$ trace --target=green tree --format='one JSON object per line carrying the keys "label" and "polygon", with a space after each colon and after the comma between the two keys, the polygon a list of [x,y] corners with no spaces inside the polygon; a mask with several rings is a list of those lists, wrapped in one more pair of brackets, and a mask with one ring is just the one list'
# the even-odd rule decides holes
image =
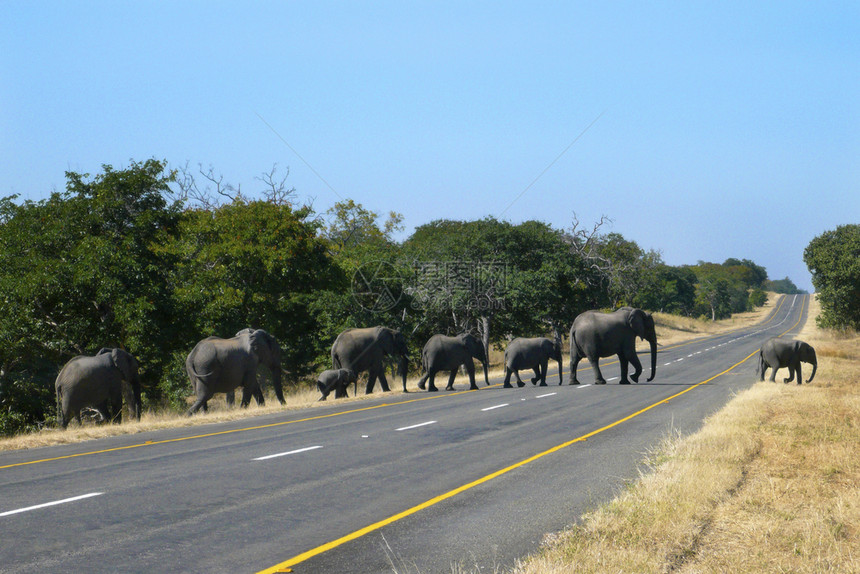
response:
{"label": "green tree", "polygon": [[[16,204],[13,197],[4,199],[0,205],[0,288],[3,295],[0,332],[4,344],[0,350],[0,371],[3,401],[15,395],[9,388],[14,384],[19,390],[38,389],[37,396],[52,396],[53,377],[61,365],[76,354],[96,352],[100,347],[123,347],[139,358],[144,389],[151,395],[161,374],[175,329],[175,314],[170,305],[169,271],[171,263],[157,247],[178,232],[179,204],[168,204],[163,196],[173,178],[163,162],[149,159],[121,171],[103,165],[104,172],[89,180],[89,175],[67,172],[67,189],[41,201]],[[50,405],[9,407],[3,404],[4,411],[17,410],[21,424],[35,424],[51,410]]]}
{"label": "green tree", "polygon": [[[211,335],[229,337],[245,327],[263,328],[276,337],[284,350],[284,364],[292,381],[317,367],[316,360],[325,344],[320,335],[320,325],[313,311],[330,290],[344,290],[347,280],[327,252],[327,243],[318,235],[319,224],[308,207],[295,209],[286,203],[237,198],[230,203],[213,208],[196,208],[184,212],[179,237],[164,249],[176,260],[173,277],[175,303],[186,319],[182,353],[186,354],[198,339]],[[167,385],[175,399],[187,382],[180,372]]]}
{"label": "green tree", "polygon": [[860,225],[852,224],[839,226],[835,230],[827,231],[816,237],[809,243],[804,252],[804,260],[812,275],[812,279],[821,307],[821,312],[818,321],[821,327],[860,329]]}

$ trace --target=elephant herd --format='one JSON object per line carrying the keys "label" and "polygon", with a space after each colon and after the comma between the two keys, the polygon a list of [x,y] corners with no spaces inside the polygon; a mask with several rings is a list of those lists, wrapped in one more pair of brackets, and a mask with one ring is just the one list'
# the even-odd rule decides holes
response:
{"label": "elephant herd", "polygon": [[[198,342],[184,362],[196,399],[186,413],[190,416],[200,410],[207,411],[209,399],[216,393],[225,392],[228,404],[234,404],[235,390],[241,386],[243,391],[241,406],[246,407],[253,396],[260,406],[265,402],[257,377],[257,368],[261,363],[270,370],[276,395],[281,404],[285,403],[281,380],[281,349],[275,337],[261,329],[244,329],[229,339],[209,337]],[[76,356],[62,368],[55,382],[59,422],[65,429],[73,416],[80,423],[80,412],[85,407],[95,408],[103,419],[121,423],[122,398],[125,393],[136,418],[140,420],[141,390],[137,360],[124,349],[102,349],[94,356]],[[587,311],[577,316],[570,330],[570,384],[578,384],[577,365],[584,358],[588,359],[594,372],[595,384],[606,384],[598,364],[600,358],[618,356],[621,373],[620,385],[638,381],[643,369],[635,350],[636,337],[649,341],[651,357],[649,382],[656,374],[657,340],[654,317],[640,309],[624,307],[610,313]],[[334,390],[336,398],[345,397],[351,382],[356,394],[359,374],[367,372],[366,394],[372,392],[378,379],[382,391],[390,391],[385,372],[386,360],[395,360],[405,393],[409,354],[405,337],[401,332],[382,326],[348,329],[339,334],[331,348],[332,369],[324,371],[316,378],[321,402]],[[488,361],[483,344],[470,334],[451,336],[436,334],[422,347],[421,362],[424,372],[418,384],[420,390],[437,391],[435,377],[441,370],[450,373],[445,390],[452,390],[455,377],[461,365],[467,372],[471,389],[476,389],[474,359],[482,364],[484,381],[489,386]],[[525,385],[519,374],[519,370],[533,370],[531,382],[545,387],[549,360],[557,361],[559,384],[563,384],[561,340],[539,337],[513,339],[507,346],[504,356],[505,371],[504,388],[512,388],[512,374],[520,388]],[[814,348],[801,341],[789,341],[776,338],[768,341],[760,349],[758,370],[763,381],[765,370],[770,366],[772,382],[778,368],[789,367],[788,383],[796,376],[801,383],[801,362],[812,363],[813,370],[808,383],[814,377],[817,366]],[[634,368],[628,379],[629,365]]]}

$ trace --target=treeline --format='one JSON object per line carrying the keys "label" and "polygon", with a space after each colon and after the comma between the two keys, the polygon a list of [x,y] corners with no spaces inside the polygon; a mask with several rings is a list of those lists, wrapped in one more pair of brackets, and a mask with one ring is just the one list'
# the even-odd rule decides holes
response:
{"label": "treeline", "polygon": [[748,260],[730,259],[721,264],[703,262],[679,267],[666,265],[658,252],[644,250],[618,233],[603,233],[604,220],[585,228],[576,220],[564,231],[535,220],[514,224],[489,217],[473,221],[438,220],[419,226],[404,242],[393,239],[403,229],[401,215],[391,212],[383,222],[377,214],[348,199],[321,214],[296,201],[296,194],[270,173],[263,176],[264,199],[250,200],[210,172],[202,174],[209,187],[202,189],[188,171],[168,171],[165,161],[149,160],[118,171],[107,165],[97,177],[68,172],[66,190],[41,201],[17,202],[15,197],[0,199],[0,434],[53,423],[55,412],[53,382],[61,366],[76,354],[93,354],[104,346],[128,349],[140,362],[145,406],[184,409],[191,392],[183,361],[196,342],[209,335],[229,337],[245,327],[265,328],[283,345],[286,384],[298,384],[330,364],[329,347],[338,333],[348,327],[383,325],[402,330],[409,340],[415,369],[423,343],[434,333],[474,332],[486,346],[503,345],[509,336],[563,335],[579,312],[630,305],[663,312],[720,319],[765,303],[766,269]]}

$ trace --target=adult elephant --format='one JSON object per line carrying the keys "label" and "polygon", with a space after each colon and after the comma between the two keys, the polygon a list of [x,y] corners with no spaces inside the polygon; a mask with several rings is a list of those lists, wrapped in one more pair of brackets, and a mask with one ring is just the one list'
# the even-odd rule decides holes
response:
{"label": "adult elephant", "polygon": [[456,336],[448,336],[440,334],[433,335],[424,346],[422,353],[422,364],[425,372],[417,384],[422,391],[429,380],[428,392],[436,392],[435,377],[439,371],[449,371],[450,373],[446,390],[453,390],[453,383],[460,365],[465,366],[470,382],[470,389],[477,391],[478,387],[475,382],[475,369],[473,359],[479,360],[483,367],[485,382],[489,386],[488,375],[488,363],[483,344],[470,334],[466,333]]}
{"label": "adult elephant", "polygon": [[236,388],[242,385],[243,389],[242,407],[247,407],[253,395],[259,405],[263,405],[265,401],[257,379],[257,366],[262,363],[271,370],[274,389],[280,403],[285,404],[281,381],[281,349],[275,337],[261,329],[244,329],[231,339],[209,337],[198,342],[186,359],[186,370],[197,398],[186,414],[190,416],[203,407],[204,413],[208,408],[208,400],[217,392],[227,393],[229,403]]}
{"label": "adult elephant", "polygon": [[559,373],[559,385],[563,384],[562,351],[561,341],[543,337],[545,338],[516,338],[507,345],[505,352],[505,373],[504,388],[514,388],[510,383],[511,373],[516,377],[517,384],[520,388],[526,384],[519,377],[519,370],[526,369],[533,369],[535,376],[531,380],[534,385],[540,380],[540,386],[546,386],[546,378],[549,358],[557,361]]}
{"label": "adult elephant", "polygon": [[133,393],[133,398],[130,405],[136,419],[140,421],[141,405],[141,390],[137,360],[127,351],[117,348],[103,348],[94,356],[76,356],[63,366],[55,382],[59,420],[64,430],[73,416],[81,424],[80,410],[85,407],[93,407],[98,410],[103,419],[119,423],[122,418],[123,383],[129,385]]}
{"label": "adult elephant", "polygon": [[[381,326],[375,327],[348,329],[339,334],[332,346],[331,353],[333,369],[350,369],[357,375],[366,371],[369,376],[366,386],[366,395],[371,393],[378,377],[383,391],[390,391],[385,375],[384,360],[385,356],[398,357],[398,367],[402,377],[403,391],[407,392],[406,379],[408,360],[408,351],[405,337],[400,331]],[[337,391],[335,397],[347,396],[344,388],[340,395],[341,389]]]}
{"label": "adult elephant", "polygon": [[798,340],[786,340],[774,337],[768,340],[762,345],[759,354],[759,364],[760,380],[764,380],[765,372],[768,367],[772,368],[770,381],[775,382],[776,373],[778,369],[788,367],[790,377],[784,378],[783,383],[791,382],[797,375],[797,384],[802,384],[801,362],[811,364],[813,369],[807,383],[812,381],[817,370],[817,359],[815,349],[806,342]]}
{"label": "adult elephant", "polygon": [[621,368],[621,377],[620,384],[630,384],[627,378],[628,363],[633,365],[635,371],[630,377],[634,382],[638,382],[642,367],[635,350],[635,342],[637,336],[649,342],[651,354],[651,375],[647,380],[652,381],[656,373],[657,341],[654,319],[651,314],[637,308],[623,307],[611,313],[588,311],[577,316],[570,331],[570,384],[579,384],[576,371],[578,363],[582,358],[587,357],[594,372],[596,384],[606,384],[599,368],[598,359],[617,355]]}

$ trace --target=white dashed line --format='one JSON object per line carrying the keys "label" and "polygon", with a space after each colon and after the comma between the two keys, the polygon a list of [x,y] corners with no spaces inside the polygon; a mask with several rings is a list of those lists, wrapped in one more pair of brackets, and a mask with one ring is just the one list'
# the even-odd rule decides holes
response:
{"label": "white dashed line", "polygon": [[581,385],[579,386],[580,390],[582,388],[588,387],[593,385],[591,384],[583,384],[585,385]]}
{"label": "white dashed line", "polygon": [[422,423],[421,423],[414,425],[398,428],[394,430],[396,431],[401,431],[408,430],[425,426],[433,424],[434,424],[438,421],[430,421]]}
{"label": "white dashed line", "polygon": [[551,392],[553,393],[544,394],[536,396],[535,398],[542,398],[550,396],[553,396],[557,394],[556,392]]}
{"label": "white dashed line", "polygon": [[260,457],[251,459],[255,461],[260,461],[290,455],[323,448],[320,444],[316,446],[313,446],[275,454]]}
{"label": "white dashed line", "polygon": [[32,506],[0,513],[0,517],[8,516],[25,512],[57,505],[76,501],[101,495],[105,493],[99,492],[96,492],[87,494],[55,501]]}
{"label": "white dashed line", "polygon": [[504,404],[496,405],[494,406],[481,409],[482,413],[484,411],[488,411],[492,410],[509,406],[509,405],[510,404],[506,403]]}

